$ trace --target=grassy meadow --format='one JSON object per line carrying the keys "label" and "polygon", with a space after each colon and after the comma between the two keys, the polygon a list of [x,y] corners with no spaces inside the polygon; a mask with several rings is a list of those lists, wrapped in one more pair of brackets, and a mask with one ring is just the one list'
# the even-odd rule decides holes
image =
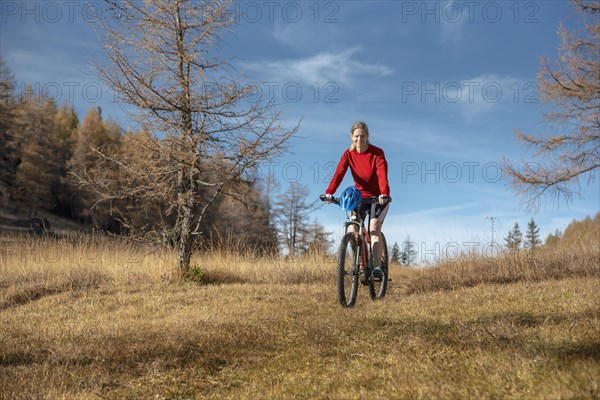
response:
{"label": "grassy meadow", "polygon": [[450,398],[517,399],[600,399],[600,247],[592,241],[485,259],[473,256],[421,270],[392,266],[389,293],[383,301],[373,302],[362,287],[355,308],[343,309],[336,302],[334,260],[318,256],[292,260],[240,256],[240,251],[225,249],[193,258],[196,274],[186,281],[178,279],[173,269],[175,254],[155,248],[129,244],[106,238],[77,236],[63,239],[0,236],[0,398],[11,399],[286,399],[446,399]]}

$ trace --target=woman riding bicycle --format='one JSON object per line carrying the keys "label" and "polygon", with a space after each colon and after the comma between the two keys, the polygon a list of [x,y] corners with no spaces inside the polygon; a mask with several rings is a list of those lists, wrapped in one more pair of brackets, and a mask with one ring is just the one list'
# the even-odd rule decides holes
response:
{"label": "woman riding bicycle", "polygon": [[[382,278],[383,274],[381,266],[382,249],[380,239],[381,227],[387,213],[390,191],[387,176],[388,167],[383,150],[369,143],[369,132],[366,123],[358,121],[352,127],[350,133],[352,143],[349,149],[344,152],[339,162],[333,177],[325,193],[329,201],[341,183],[349,166],[357,189],[358,188],[364,197],[379,196],[379,201],[375,209],[375,215],[371,215],[369,230],[371,238],[374,268],[372,272],[374,279]],[[368,284],[371,273],[369,266],[365,266],[361,273],[361,280],[362,284]],[[370,211],[370,206],[360,205],[357,211],[363,220]],[[349,228],[354,230],[353,225]]]}

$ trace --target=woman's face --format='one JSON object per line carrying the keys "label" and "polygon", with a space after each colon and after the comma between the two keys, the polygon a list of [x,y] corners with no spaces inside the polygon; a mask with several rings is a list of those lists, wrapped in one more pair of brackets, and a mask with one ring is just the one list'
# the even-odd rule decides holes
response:
{"label": "woman's face", "polygon": [[367,150],[368,144],[367,145],[368,139],[368,137],[366,133],[363,129],[357,129],[353,131],[352,136],[352,141],[355,145],[358,152],[361,153]]}

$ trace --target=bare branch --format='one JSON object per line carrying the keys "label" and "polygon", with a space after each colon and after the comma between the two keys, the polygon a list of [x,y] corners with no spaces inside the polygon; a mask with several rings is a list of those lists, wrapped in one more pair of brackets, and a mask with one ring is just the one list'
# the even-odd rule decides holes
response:
{"label": "bare branch", "polygon": [[[528,135],[516,130],[516,139],[535,150],[534,155],[536,168],[528,168],[521,172],[519,168],[533,163],[524,162],[519,165],[505,159],[503,163],[503,170],[511,179],[511,186],[515,192],[523,198],[523,204],[529,209],[537,209],[543,197],[548,196],[558,204],[562,201],[570,202],[574,194],[580,194],[579,177],[587,177],[588,184],[594,181],[600,164],[600,54],[600,19],[596,16],[600,11],[600,3],[581,0],[572,1],[584,18],[584,26],[587,36],[582,38],[576,36],[561,25],[559,31],[562,43],[559,52],[558,66],[552,68],[546,59],[542,58],[538,78],[542,100],[556,105],[556,110],[545,115],[545,119],[561,132],[556,134],[537,136]],[[595,24],[590,25],[586,17],[590,18]]]}

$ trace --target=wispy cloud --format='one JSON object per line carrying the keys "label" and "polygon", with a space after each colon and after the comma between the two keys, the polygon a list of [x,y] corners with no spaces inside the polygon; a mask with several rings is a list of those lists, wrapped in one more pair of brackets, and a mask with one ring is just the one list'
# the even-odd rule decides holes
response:
{"label": "wispy cloud", "polygon": [[[417,119],[412,120],[407,118],[400,120],[395,115],[378,115],[375,135],[377,143],[382,141],[384,145],[402,149],[403,153],[410,154],[412,158],[417,159],[421,157],[432,157],[456,160],[473,160],[485,155],[484,150],[489,146],[489,142],[486,138],[471,134],[469,130],[458,128],[450,124]],[[464,138],[469,137],[469,144],[465,145]]]}
{"label": "wispy cloud", "polygon": [[353,47],[347,50],[339,52],[322,52],[312,56],[303,58],[250,63],[245,66],[250,71],[281,80],[298,81],[308,84],[312,84],[316,82],[335,82],[339,84],[350,85],[356,78],[367,75],[386,76],[393,74],[393,68],[377,63],[372,63],[359,60],[354,56],[361,51],[361,47]]}
{"label": "wispy cloud", "polygon": [[483,74],[475,77],[453,82],[444,82],[439,85],[441,101],[455,107],[450,107],[459,112],[467,121],[471,121],[499,108],[512,104],[533,103],[537,102],[538,89],[536,81],[528,81],[518,78],[498,76],[494,74]]}
{"label": "wispy cloud", "polygon": [[459,42],[463,39],[464,31],[464,27],[467,20],[463,15],[461,5],[454,0],[450,0],[445,3],[442,9],[443,18],[441,20],[441,38],[443,42]]}
{"label": "wispy cloud", "polygon": [[467,210],[471,210],[477,206],[478,206],[478,202],[471,202],[462,204],[443,207],[439,207],[416,211],[411,213],[404,214],[404,218],[414,218],[418,219],[428,217],[433,217],[441,215],[446,215],[460,211]]}
{"label": "wispy cloud", "polygon": [[[401,122],[392,127],[384,126],[383,133],[384,140],[392,144],[399,145],[412,149],[423,150],[431,149],[432,147],[446,150],[442,154],[454,154],[458,146],[452,134],[448,134],[444,127],[425,123]],[[405,135],[399,135],[398,132],[405,132]]]}

